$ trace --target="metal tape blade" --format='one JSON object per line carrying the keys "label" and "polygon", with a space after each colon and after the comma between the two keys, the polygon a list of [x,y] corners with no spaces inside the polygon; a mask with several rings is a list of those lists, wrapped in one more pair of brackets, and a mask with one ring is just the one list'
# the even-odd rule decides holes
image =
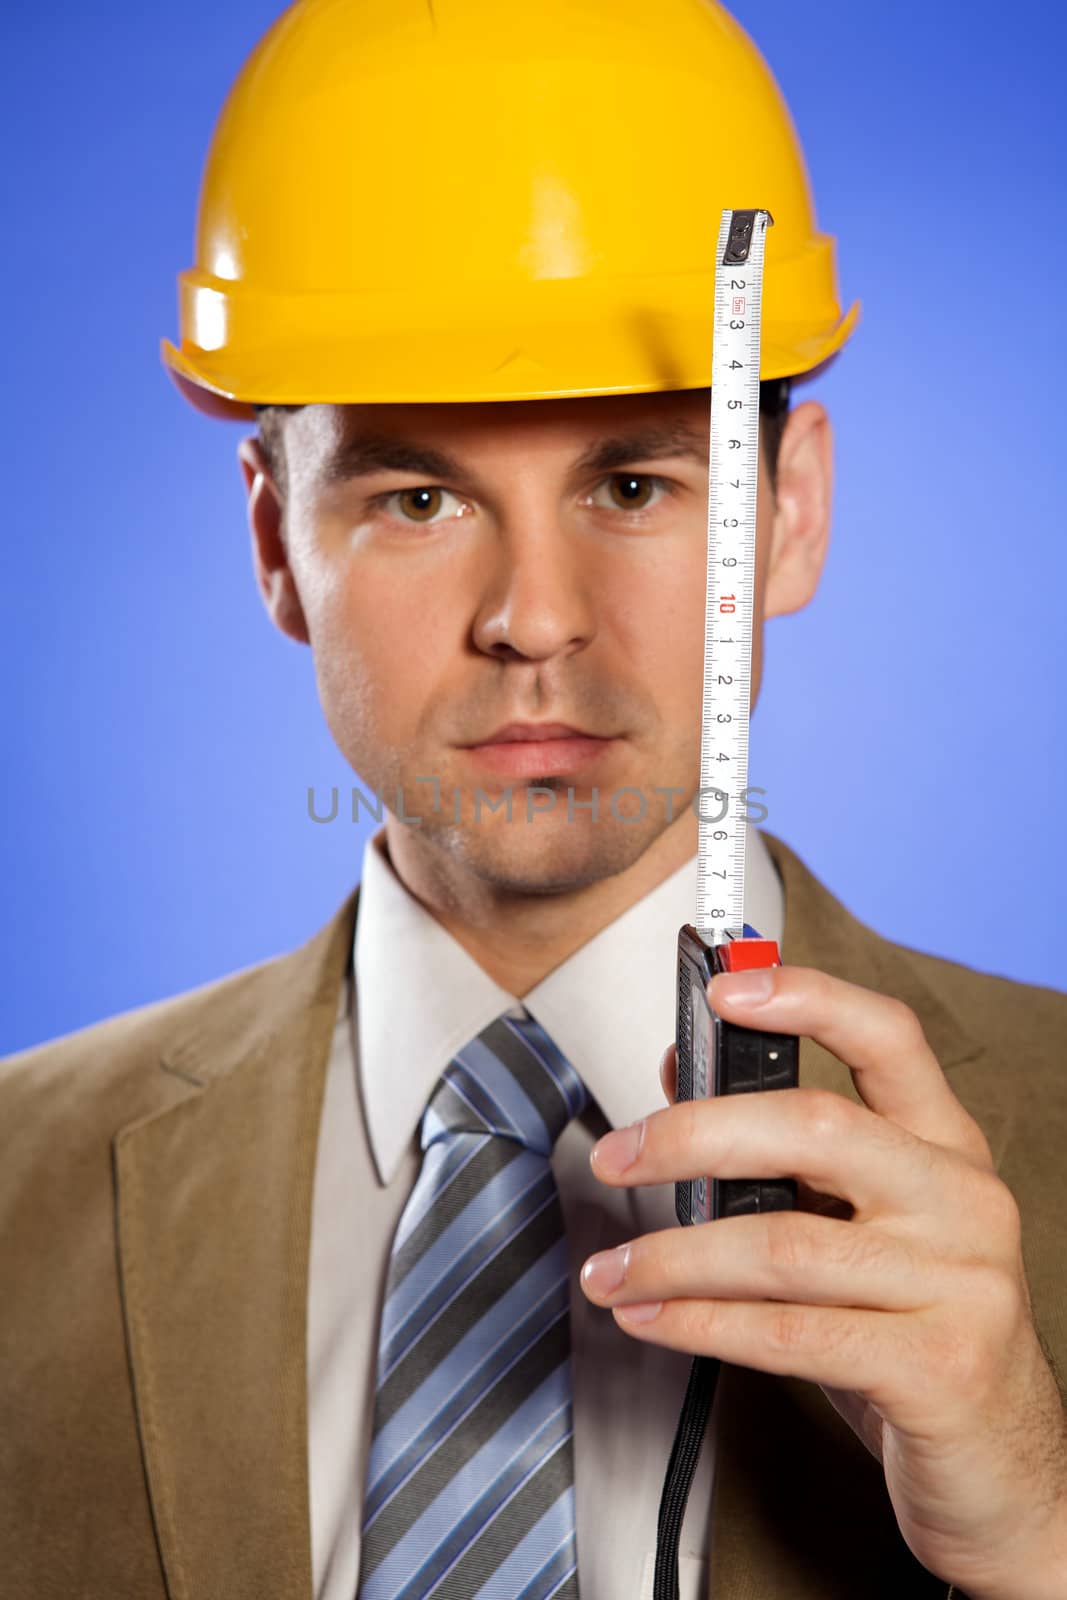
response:
{"label": "metal tape blade", "polygon": [[759,455],[759,391],[760,327],[766,228],[773,220],[767,210],[723,211],[717,249],[711,404],[707,565],[700,794],[698,798],[698,889],[695,927],[710,946],[743,935],[746,823],[742,798],[747,790]]}

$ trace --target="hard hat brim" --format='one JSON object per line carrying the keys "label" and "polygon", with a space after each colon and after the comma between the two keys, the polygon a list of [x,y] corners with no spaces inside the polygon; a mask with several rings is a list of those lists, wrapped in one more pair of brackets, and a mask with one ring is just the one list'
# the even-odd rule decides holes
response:
{"label": "hard hat brim", "polygon": [[[312,329],[302,337],[285,337],[287,317],[278,317],[278,340],[247,349],[231,336],[224,351],[161,340],[162,363],[185,398],[207,415],[236,420],[253,420],[255,404],[391,404],[501,402],[704,388],[710,384],[713,286],[700,275],[704,291],[699,309],[679,305],[677,297],[665,305],[589,307],[587,318],[516,319],[518,326],[538,330],[524,335],[472,318],[446,329],[397,328],[349,336]],[[777,323],[763,316],[760,379],[801,376],[820,368],[842,348],[860,319],[859,301],[835,321],[818,326]],[[326,320],[332,309],[320,307]]]}

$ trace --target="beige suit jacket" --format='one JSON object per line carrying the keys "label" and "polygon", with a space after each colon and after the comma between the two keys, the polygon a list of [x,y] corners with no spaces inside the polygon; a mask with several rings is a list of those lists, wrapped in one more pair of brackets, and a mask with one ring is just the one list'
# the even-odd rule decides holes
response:
{"label": "beige suit jacket", "polygon": [[[352,948],[357,889],[322,930],[297,951],[12,1057],[0,1067],[0,1595],[17,1600],[311,1600],[305,1339],[312,1184],[324,1077],[339,994]],[[819,968],[903,1000],[914,1009],[957,1094],[979,1121],[1021,1207],[1036,1320],[1061,1371],[1067,1370],[1067,1288],[1064,1253],[1067,1200],[1067,995],[987,976],[885,941],[851,916],[782,842],[765,835],[785,886],[785,961]],[[879,1468],[814,1386],[727,1367],[722,1374],[712,1546],[712,1600],[868,1600],[947,1596],[949,1587],[917,1565],[898,1534]],[[801,1046],[801,1080],[855,1096],[842,1064],[806,1039]]]}

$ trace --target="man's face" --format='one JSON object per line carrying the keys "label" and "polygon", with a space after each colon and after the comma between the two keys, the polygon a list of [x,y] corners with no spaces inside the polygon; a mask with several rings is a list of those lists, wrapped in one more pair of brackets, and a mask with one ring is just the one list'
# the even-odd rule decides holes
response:
{"label": "man's face", "polygon": [[[699,785],[706,561],[708,394],[698,391],[492,404],[306,407],[286,419],[287,498],[283,569],[273,580],[291,587],[299,621],[279,624],[311,643],[323,708],[336,742],[365,787],[412,820],[419,842],[486,883],[520,892],[551,892],[580,887],[626,869],[669,827],[697,833],[691,803]],[[776,507],[765,463],[761,459],[752,699],[758,694],[766,588]],[[514,723],[558,723],[587,736],[538,744],[488,742]]]}

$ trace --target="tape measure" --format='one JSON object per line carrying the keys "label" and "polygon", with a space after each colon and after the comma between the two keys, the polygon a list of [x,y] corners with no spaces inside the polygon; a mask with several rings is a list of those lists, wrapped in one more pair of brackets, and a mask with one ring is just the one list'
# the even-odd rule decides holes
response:
{"label": "tape measure", "polygon": [[741,800],[747,788],[759,457],[759,377],[761,309],[766,230],[774,221],[767,210],[725,210],[717,247],[711,398],[709,498],[700,794],[698,802],[698,877],[696,927],[709,947],[743,935],[746,823]]}
{"label": "tape measure", "polygon": [[[744,922],[746,821],[742,807],[748,776],[751,663],[756,571],[759,428],[760,319],[766,228],[773,223],[767,210],[724,210],[717,247],[709,477],[709,507],[696,924],[682,927],[678,941],[676,1039],[676,1094],[679,1101],[796,1086],[799,1042],[795,1036],[746,1029],[717,1017],[707,990],[715,973],[781,964],[776,941],[762,938]],[[675,1184],[676,1215],[686,1226],[748,1212],[784,1209],[795,1205],[795,1182],[699,1178]]]}
{"label": "tape measure", "polygon": [[[796,1087],[798,1080],[799,1039],[727,1023],[713,1011],[707,990],[714,974],[780,964],[776,942],[758,935],[744,923],[745,818],[741,807],[747,784],[758,489],[760,316],[766,227],[774,220],[766,210],[724,211],[718,240],[712,373],[708,543],[696,926],[683,926],[678,937],[676,1051],[677,1101]],[[717,1358],[695,1358],[667,1469],[658,1515],[653,1600],[679,1600],[678,1554],[681,1526],[721,1367]],[[722,1219],[796,1207],[796,1182],[790,1178],[721,1179],[711,1176],[675,1184],[676,1214],[681,1225],[715,1224]]]}

